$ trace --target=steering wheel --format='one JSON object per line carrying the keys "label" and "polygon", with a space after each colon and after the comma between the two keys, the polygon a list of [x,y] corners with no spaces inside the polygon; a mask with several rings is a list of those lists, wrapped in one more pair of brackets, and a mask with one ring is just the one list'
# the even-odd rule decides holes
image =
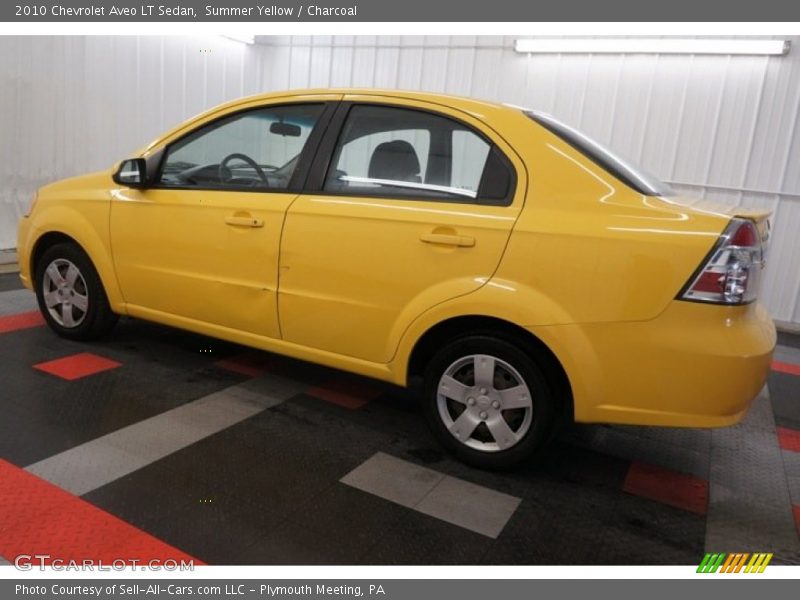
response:
{"label": "steering wheel", "polygon": [[232,153],[225,157],[220,163],[218,169],[218,173],[220,182],[224,181],[229,177],[226,177],[225,172],[229,174],[231,172],[227,165],[230,161],[238,159],[253,168],[263,183],[269,185],[269,181],[263,170],[253,159],[242,153]]}

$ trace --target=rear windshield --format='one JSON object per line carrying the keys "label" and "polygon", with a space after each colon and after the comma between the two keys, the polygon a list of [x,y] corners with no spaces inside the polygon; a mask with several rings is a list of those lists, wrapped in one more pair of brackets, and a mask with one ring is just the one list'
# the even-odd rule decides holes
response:
{"label": "rear windshield", "polygon": [[591,160],[638,192],[650,196],[667,196],[674,195],[674,191],[666,184],[653,175],[629,163],[589,137],[559,121],[550,115],[536,111],[524,111],[526,115],[562,139]]}

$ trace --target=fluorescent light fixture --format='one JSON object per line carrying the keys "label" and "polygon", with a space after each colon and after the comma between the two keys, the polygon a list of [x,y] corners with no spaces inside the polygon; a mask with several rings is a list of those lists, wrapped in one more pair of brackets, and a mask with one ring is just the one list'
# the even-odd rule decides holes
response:
{"label": "fluorescent light fixture", "polygon": [[239,33],[226,33],[221,36],[238,42],[248,44],[255,44],[255,35],[251,34]]}
{"label": "fluorescent light fixture", "polygon": [[514,48],[516,52],[523,53],[592,54],[697,54],[732,55],[783,55],[789,52],[791,45],[790,40],[734,39],[642,38],[538,38],[536,39],[516,39]]}

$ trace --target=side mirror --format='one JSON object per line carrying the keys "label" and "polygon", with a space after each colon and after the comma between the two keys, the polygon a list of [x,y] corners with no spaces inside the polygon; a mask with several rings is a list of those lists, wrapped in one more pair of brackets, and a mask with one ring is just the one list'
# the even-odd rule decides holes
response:
{"label": "side mirror", "polygon": [[115,183],[126,186],[136,188],[143,188],[147,186],[146,167],[146,161],[142,158],[135,158],[122,161],[118,169],[114,174],[112,178]]}

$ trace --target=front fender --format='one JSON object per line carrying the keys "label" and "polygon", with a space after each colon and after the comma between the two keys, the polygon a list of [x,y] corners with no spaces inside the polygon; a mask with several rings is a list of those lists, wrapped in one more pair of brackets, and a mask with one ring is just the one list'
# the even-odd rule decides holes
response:
{"label": "front fender", "polygon": [[113,311],[122,314],[125,310],[125,304],[116,277],[111,258],[111,250],[108,229],[110,200],[91,199],[93,200],[71,200],[70,204],[50,202],[46,203],[40,202],[32,216],[28,217],[27,231],[24,240],[20,239],[22,247],[18,248],[22,278],[28,277],[33,285],[33,259],[37,245],[47,233],[60,233],[73,239],[87,254],[94,265],[103,284]]}

